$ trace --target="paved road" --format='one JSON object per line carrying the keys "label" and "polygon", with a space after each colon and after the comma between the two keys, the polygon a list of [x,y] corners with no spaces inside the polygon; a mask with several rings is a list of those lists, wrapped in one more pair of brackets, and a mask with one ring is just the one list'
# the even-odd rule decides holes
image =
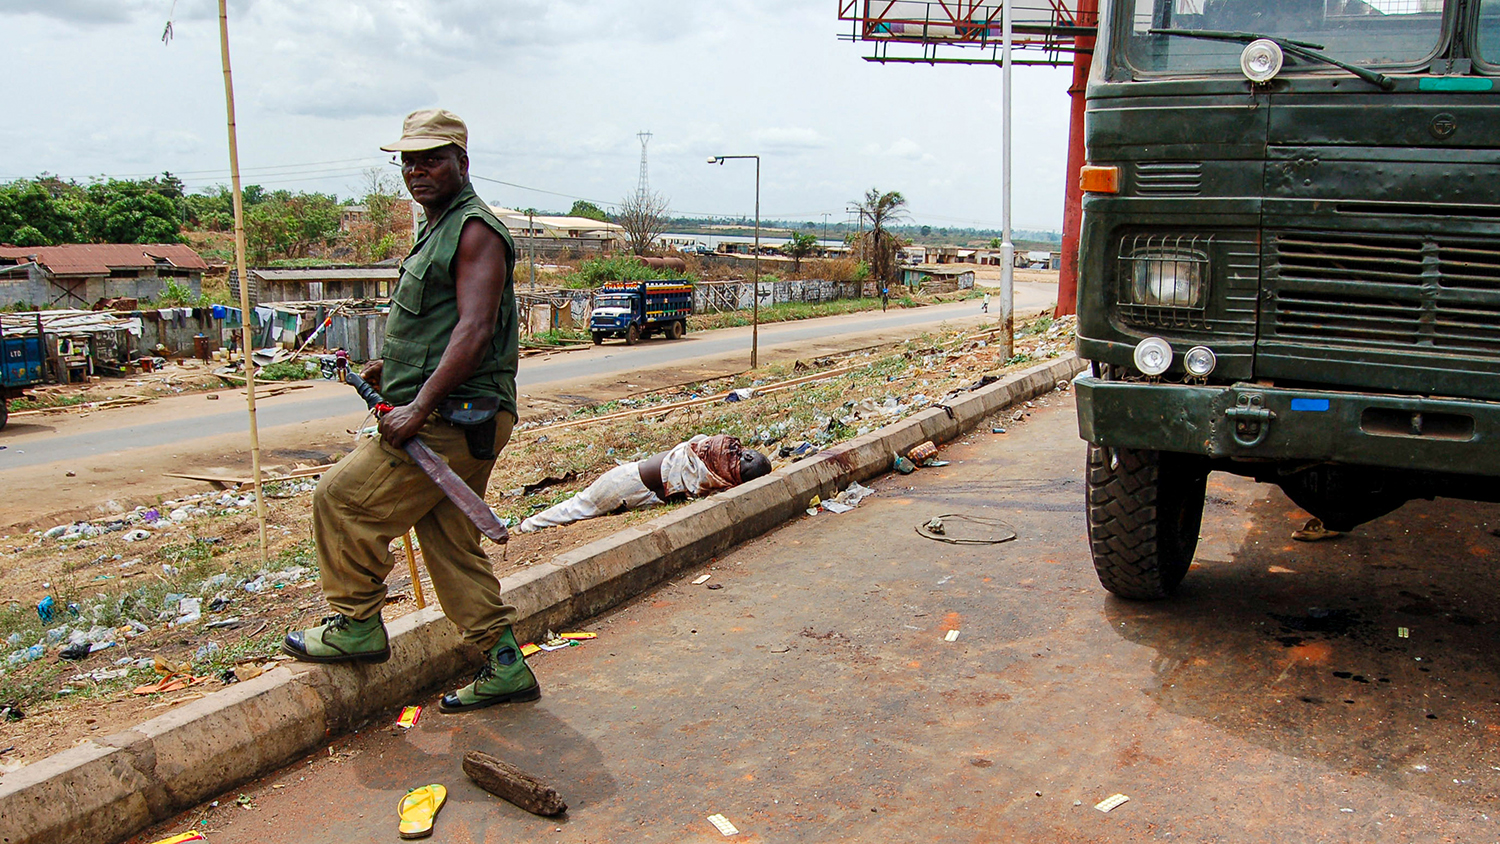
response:
{"label": "paved road", "polygon": [[[171,444],[188,448],[193,440],[248,432],[246,413],[237,407],[211,414],[194,414],[191,420],[129,424],[135,414],[121,413],[116,417],[120,423],[109,428],[62,435],[12,434],[0,442],[11,446],[0,453],[0,471]],[[749,328],[689,334],[681,341],[652,340],[630,348],[614,342],[586,351],[523,362],[517,379],[521,391],[559,382],[605,378],[631,372],[744,355],[731,371],[748,366]],[[858,337],[860,342],[887,342],[947,323],[959,324],[994,318],[978,314],[978,303],[971,301],[936,306],[876,312],[769,325],[760,329],[761,362],[765,363],[810,341],[837,345]],[[291,396],[260,406],[257,416],[261,432],[281,426],[361,413],[364,405],[352,391],[340,390],[320,397],[300,400]],[[1055,301],[1055,284],[1017,284],[1016,312],[1032,314]]]}
{"label": "paved road", "polygon": [[[705,819],[722,812],[749,841],[1044,842],[1116,841],[1321,842],[1495,841],[1500,782],[1500,658],[1493,647],[1500,615],[1495,507],[1444,502],[1415,505],[1336,541],[1304,546],[1287,541],[1298,514],[1280,495],[1241,480],[1213,476],[1199,559],[1177,599],[1136,605],[1106,597],[1093,577],[1083,537],[1081,460],[1071,402],[1055,395],[1026,422],[943,450],[952,466],[876,480],[877,494],[851,513],[799,519],[588,624],[598,640],[534,660],[546,692],[541,702],[449,717],[430,709],[416,729],[397,734],[392,711],[358,734],[138,838],[139,843],[196,826],[218,844],[395,841],[395,805],[407,788],[439,781],[451,790],[434,842],[707,842],[724,840]],[[557,784],[571,808],[565,820],[535,818],[478,790],[460,773],[459,758],[469,748],[489,751]],[[987,514],[1014,525],[1017,541],[985,547],[938,544],[917,536],[912,526],[943,513]],[[1130,800],[1106,815],[1092,806],[1118,792]],[[723,589],[689,585],[702,572]]]}

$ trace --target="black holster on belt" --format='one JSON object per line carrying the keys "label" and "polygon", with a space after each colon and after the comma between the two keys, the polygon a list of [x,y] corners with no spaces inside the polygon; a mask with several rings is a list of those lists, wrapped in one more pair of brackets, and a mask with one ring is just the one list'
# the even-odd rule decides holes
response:
{"label": "black holster on belt", "polygon": [[500,408],[500,397],[484,397],[472,399],[449,399],[438,405],[437,414],[445,421],[463,430],[471,457],[477,460],[492,460],[497,458],[495,418]]}

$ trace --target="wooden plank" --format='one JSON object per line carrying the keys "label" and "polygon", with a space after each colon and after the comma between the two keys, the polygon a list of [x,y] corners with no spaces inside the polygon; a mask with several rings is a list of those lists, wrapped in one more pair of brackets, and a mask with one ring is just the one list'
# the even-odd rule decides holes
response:
{"label": "wooden plank", "polygon": [[567,806],[558,792],[546,783],[511,764],[479,751],[469,751],[462,759],[462,769],[475,783],[488,792],[502,798],[531,813],[544,816],[556,816],[566,811]]}
{"label": "wooden plank", "polygon": [[[203,481],[223,485],[246,485],[254,483],[251,477],[243,477],[207,474],[165,472],[163,476]],[[330,469],[335,464],[327,464],[322,466],[307,467],[280,475],[263,477],[262,482],[267,483],[318,476]]]}

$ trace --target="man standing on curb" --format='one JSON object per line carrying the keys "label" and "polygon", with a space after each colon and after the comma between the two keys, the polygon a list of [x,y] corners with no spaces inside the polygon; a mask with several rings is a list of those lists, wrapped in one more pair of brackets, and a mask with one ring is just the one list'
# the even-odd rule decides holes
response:
{"label": "man standing on curb", "polygon": [[[400,447],[417,434],[482,496],[498,453],[506,444],[516,421],[516,378],[519,340],[513,278],[515,246],[507,229],[478,197],[469,181],[466,125],[453,113],[431,108],[407,116],[400,139],[382,150],[400,153],[404,181],[413,199],[423,206],[426,218],[392,295],[382,359],[369,365],[362,374],[395,408],[379,420],[379,439],[366,440],[322,477],[315,494],[313,525],[324,595],[335,613],[315,628],[288,633],[282,650],[300,660],[315,662],[383,662],[389,658],[388,638],[380,614],[387,594],[385,579],[393,566],[389,543],[414,525],[443,611],[461,630],[464,640],[485,651],[486,661],[473,682],[441,698],[440,711],[455,712],[541,697],[538,682],[525,662],[511,629],[517,611],[502,601],[499,583],[480,544],[480,532]],[[458,409],[489,411],[488,421],[460,426],[448,421]]]}

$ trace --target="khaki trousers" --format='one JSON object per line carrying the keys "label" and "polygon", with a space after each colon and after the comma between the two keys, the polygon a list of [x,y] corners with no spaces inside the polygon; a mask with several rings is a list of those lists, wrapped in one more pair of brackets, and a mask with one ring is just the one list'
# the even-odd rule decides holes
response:
{"label": "khaki trousers", "polygon": [[[324,594],[333,610],[362,621],[378,614],[388,594],[385,579],[395,564],[389,544],[414,526],[428,571],[444,614],[461,629],[465,641],[486,651],[515,619],[516,609],[502,601],[499,582],[480,544],[481,532],[406,453],[377,438],[365,440],[323,475],[314,494],[313,529]],[[479,461],[470,456],[463,431],[433,415],[418,434],[475,491],[483,496],[495,460]],[[507,443],[516,419],[504,410],[497,415],[496,452]]]}

